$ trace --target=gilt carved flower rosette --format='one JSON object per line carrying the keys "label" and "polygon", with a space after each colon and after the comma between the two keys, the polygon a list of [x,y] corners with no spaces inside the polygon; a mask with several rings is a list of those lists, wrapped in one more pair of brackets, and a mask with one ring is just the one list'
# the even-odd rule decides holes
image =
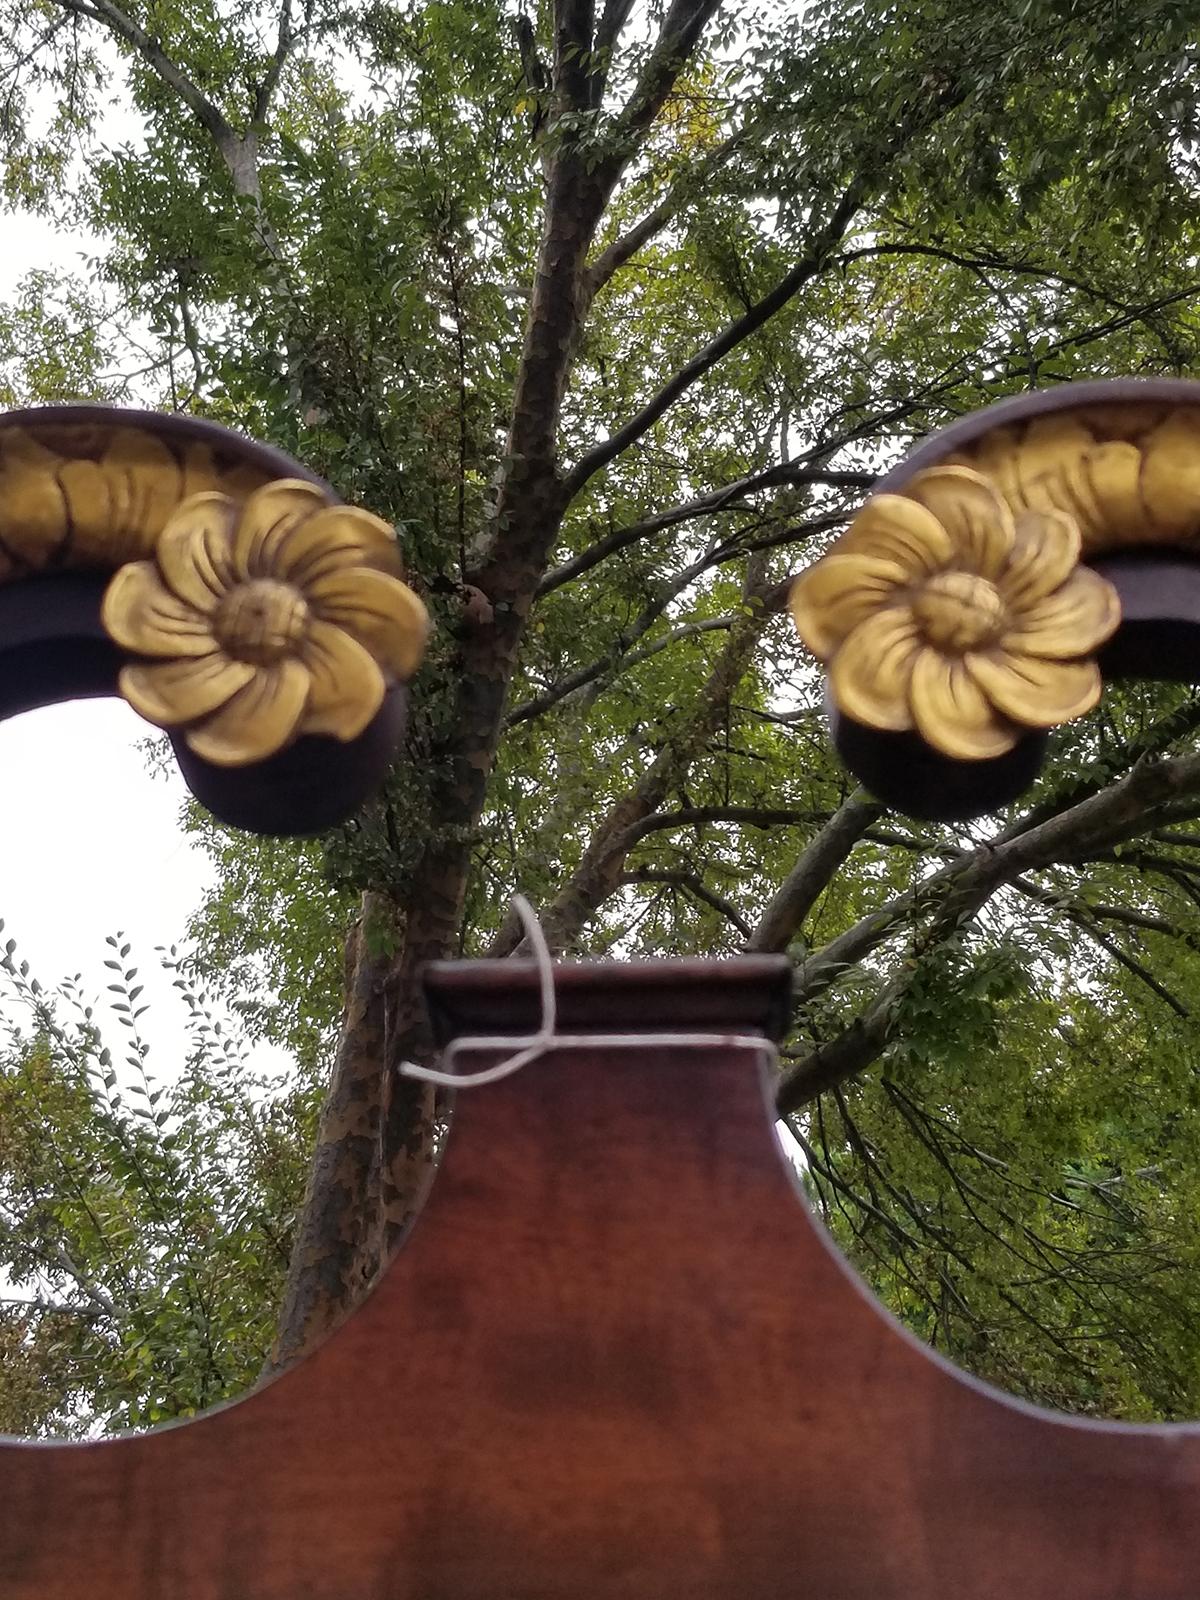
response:
{"label": "gilt carved flower rosette", "polygon": [[200,493],[179,504],[158,536],[152,560],[129,563],[116,573],[103,599],[103,622],[118,645],[148,660],[125,666],[120,673],[120,690],[136,711],[163,728],[182,729],[189,746],[208,762],[229,767],[268,759],[300,735],[328,734],[346,742],[360,736],[379,710],[389,683],[407,681],[420,663],[429,626],[423,605],[403,580],[395,536],[388,525],[362,509],[331,505],[320,489],[301,480],[284,480],[263,486],[241,504],[221,492]]}
{"label": "gilt carved flower rosette", "polygon": [[168,732],[186,781],[198,798],[226,822],[264,832],[316,832],[348,816],[383,779],[404,725],[404,687],[422,660],[429,628],[427,610],[405,579],[396,536],[378,516],[343,504],[299,464],[268,447],[196,418],[80,405],[0,414],[0,717],[65,698],[118,692],[145,718]]}
{"label": "gilt carved flower rosette", "polygon": [[[936,434],[883,483],[828,554],[794,581],[790,605],[801,639],[823,664],[838,745],[847,761],[883,799],[929,816],[974,814],[1013,797],[1032,776],[1045,733],[1092,710],[1101,696],[1104,676],[1147,675],[1190,681],[1200,678],[1200,508],[1200,384],[1166,380],[1075,385],[1003,403]],[[942,781],[955,798],[938,800]]]}

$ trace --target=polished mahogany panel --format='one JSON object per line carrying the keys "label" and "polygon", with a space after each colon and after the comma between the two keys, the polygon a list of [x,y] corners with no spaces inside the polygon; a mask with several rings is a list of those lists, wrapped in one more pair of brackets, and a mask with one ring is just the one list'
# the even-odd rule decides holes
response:
{"label": "polished mahogany panel", "polygon": [[[823,1600],[1194,1600],[1200,1563],[1200,1428],[1099,1425],[1036,1413],[955,1372],[902,1332],[861,1288],[808,1214],[775,1139],[760,1064],[722,1045],[687,1050],[651,1040],[632,1052],[560,1054],[493,1086],[460,1093],[447,1156],[424,1217],[375,1294],[317,1355],[258,1393],[206,1418],[147,1437],[85,1445],[0,1447],[0,1596],[13,1600],[474,1600],[634,1600],[747,1600],[784,1594]],[[713,961],[677,977],[606,965],[573,982],[603,996],[610,1028],[648,1024],[647,987],[682,1017],[702,989],[709,1026],[719,1027],[713,996],[730,998],[727,1026],[748,1027],[745,967]],[[452,1032],[458,1015],[504,1020],[501,992],[485,968],[435,976],[438,1013]],[[755,975],[759,1025],[776,1027],[786,963]],[[529,1024],[529,983],[513,987],[516,1028]]]}

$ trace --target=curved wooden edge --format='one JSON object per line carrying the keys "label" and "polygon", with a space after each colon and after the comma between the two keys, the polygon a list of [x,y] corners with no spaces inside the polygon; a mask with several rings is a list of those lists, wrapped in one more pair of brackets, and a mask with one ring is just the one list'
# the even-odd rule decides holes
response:
{"label": "curved wooden edge", "polygon": [[[706,959],[654,959],[621,965],[603,961],[554,963],[558,1032],[575,1034],[623,1032],[756,1032],[773,1041],[783,1037],[791,1021],[792,963],[783,955],[733,957],[718,964]],[[541,1022],[539,968],[532,959],[430,962],[423,973],[427,1004],[437,1041],[441,1046],[466,1035],[522,1035],[534,1032]]]}
{"label": "curved wooden edge", "polygon": [[970,820],[1015,802],[1037,778],[1044,761],[1048,741],[1044,734],[1030,731],[1011,750],[995,759],[967,762],[954,760],[941,754],[914,732],[898,733],[882,732],[855,721],[827,702],[826,714],[834,747],[846,768],[884,805],[918,820],[944,823]]}
{"label": "curved wooden edge", "polygon": [[[915,1344],[868,1295],[804,1208],[764,1110],[764,1083],[745,1053],[671,1048],[648,1039],[644,1050],[552,1056],[497,1085],[460,1094],[448,1152],[426,1214],[375,1293],[315,1356],[246,1400],[168,1432],[90,1446],[0,1447],[0,1595],[6,1600],[171,1596],[173,1600],[640,1600],[749,1600],[793,1592],[839,1600],[1062,1600],[1193,1600],[1200,1547],[1200,1427],[1127,1427],[1048,1416],[988,1391]],[[642,1003],[615,969],[604,978],[628,1015]],[[730,975],[715,962],[697,980],[719,993]],[[469,1012],[480,1005],[465,974],[451,985]]]}
{"label": "curved wooden edge", "polygon": [[195,798],[225,824],[250,832],[273,836],[303,836],[325,832],[352,817],[380,787],[401,740],[407,716],[407,689],[401,684],[388,689],[382,706],[363,733],[348,742],[330,736],[304,735],[275,756],[242,768],[219,767],[198,757],[179,733],[169,736],[182,777]]}

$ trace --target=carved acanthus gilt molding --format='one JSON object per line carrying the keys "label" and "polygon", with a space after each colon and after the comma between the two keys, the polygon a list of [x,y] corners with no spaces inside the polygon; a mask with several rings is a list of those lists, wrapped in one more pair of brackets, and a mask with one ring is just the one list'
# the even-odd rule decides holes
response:
{"label": "carved acanthus gilt molding", "polygon": [[62,569],[108,569],[152,554],[156,538],[176,506],[197,493],[219,490],[240,500],[269,480],[245,462],[220,463],[211,444],[194,440],[169,441],[143,428],[131,425],[58,423],[46,412],[41,423],[0,428],[0,584],[36,573]]}
{"label": "carved acanthus gilt molding", "polygon": [[990,479],[1016,514],[1025,509],[1064,511],[1077,521],[1085,560],[1113,550],[1153,546],[1200,546],[1200,407],[1116,403],[1085,406],[991,429],[963,449],[945,457],[947,463],[969,466]]}

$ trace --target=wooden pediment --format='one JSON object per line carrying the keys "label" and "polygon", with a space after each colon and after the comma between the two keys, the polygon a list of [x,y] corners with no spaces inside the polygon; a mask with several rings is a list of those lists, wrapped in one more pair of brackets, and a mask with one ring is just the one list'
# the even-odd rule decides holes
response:
{"label": "wooden pediment", "polygon": [[[1049,1416],[983,1388],[919,1346],[868,1296],[809,1215],[775,1137],[761,1070],[745,1051],[722,1048],[722,1033],[776,1029],[787,997],[784,960],[565,968],[558,975],[563,1028],[645,1029],[643,1048],[559,1053],[498,1084],[460,1094],[448,1152],[427,1212],[374,1295],[315,1356],[243,1402],[155,1435],[84,1445],[9,1445],[0,1450],[0,1597],[27,1600],[508,1600],[747,1600],[792,1594],[832,1600],[1193,1600],[1200,1557],[1200,1428],[1104,1425]],[[523,1032],[536,1018],[536,977],[527,963],[435,968],[429,986],[444,1034],[480,1025]],[[712,1028],[710,1048],[656,1046],[655,1030]]]}

